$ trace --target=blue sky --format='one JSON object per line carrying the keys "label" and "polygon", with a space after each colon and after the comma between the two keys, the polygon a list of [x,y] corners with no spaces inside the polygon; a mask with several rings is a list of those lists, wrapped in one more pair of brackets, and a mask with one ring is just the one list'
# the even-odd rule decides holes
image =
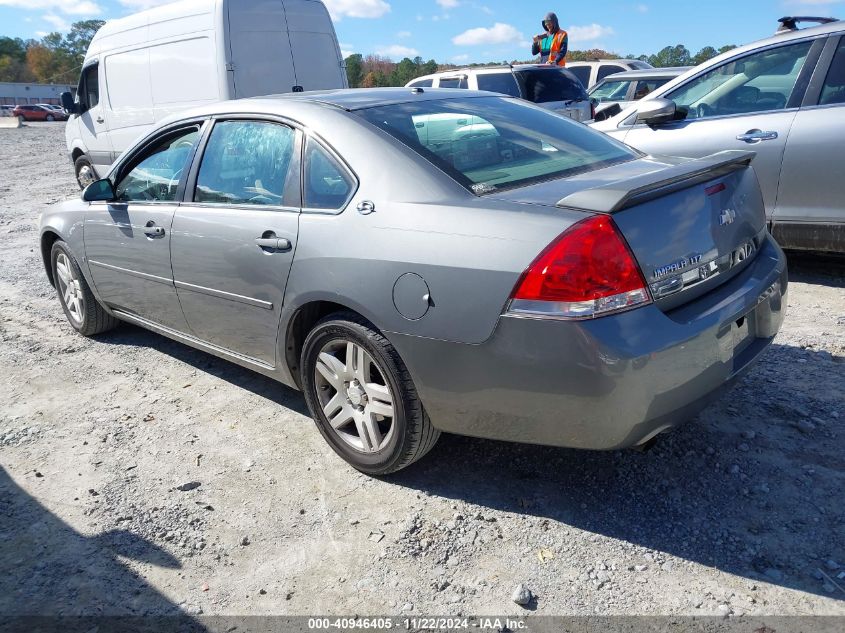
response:
{"label": "blue sky", "polygon": [[[531,36],[539,32],[542,16],[549,10],[556,11],[570,35],[570,47],[580,49],[599,47],[618,53],[652,53],[667,45],[683,43],[694,52],[707,45],[741,44],[770,35],[776,27],[776,19],[784,15],[832,15],[845,18],[845,0],[602,0],[555,1],[545,0],[325,0],[333,16],[343,52],[376,53],[398,59],[419,54],[426,59],[457,63],[493,61],[528,57]],[[37,38],[52,30],[65,31],[74,20],[96,17],[106,19],[122,16],[168,0],[0,0],[0,35]]]}

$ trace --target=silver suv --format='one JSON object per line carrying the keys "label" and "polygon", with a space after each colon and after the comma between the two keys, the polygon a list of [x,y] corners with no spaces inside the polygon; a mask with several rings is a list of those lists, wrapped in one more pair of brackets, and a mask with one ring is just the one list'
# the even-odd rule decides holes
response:
{"label": "silver suv", "polygon": [[691,70],[614,116],[593,126],[647,153],[691,157],[705,156],[721,150],[750,149],[757,153],[753,164],[762,188],[767,215],[774,237],[786,248],[845,253],[845,179],[841,165],[845,140],[845,22],[837,21],[805,29],[785,28],[775,36],[732,50]]}
{"label": "silver suv", "polygon": [[585,122],[592,119],[595,112],[585,88],[577,78],[565,68],[552,66],[522,65],[459,69],[420,77],[408,83],[406,87],[427,88],[425,87],[480,90],[510,95],[530,101],[546,109],[552,110],[579,122]]}

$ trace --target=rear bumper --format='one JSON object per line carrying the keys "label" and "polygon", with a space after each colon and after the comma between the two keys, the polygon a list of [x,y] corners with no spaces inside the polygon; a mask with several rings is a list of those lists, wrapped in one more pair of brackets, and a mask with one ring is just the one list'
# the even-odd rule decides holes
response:
{"label": "rear bumper", "polygon": [[658,433],[690,419],[752,366],[777,333],[785,315],[788,278],[785,255],[769,235],[754,262],[736,277],[709,294],[666,314],[653,305],[589,321],[557,321],[502,317],[491,339],[480,345],[466,345],[394,334],[388,335],[407,364],[432,423],[442,431],[494,439],[590,449],[615,449],[641,444]]}

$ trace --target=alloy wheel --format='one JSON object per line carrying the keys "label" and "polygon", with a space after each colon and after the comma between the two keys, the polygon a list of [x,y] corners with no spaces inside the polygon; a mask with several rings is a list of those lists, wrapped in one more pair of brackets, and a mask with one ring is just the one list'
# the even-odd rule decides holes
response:
{"label": "alloy wheel", "polygon": [[65,306],[73,322],[77,325],[81,325],[84,318],[85,310],[85,305],[83,293],[80,281],[76,274],[68,256],[62,252],[58,254],[56,261],[56,268],[58,288]]}
{"label": "alloy wheel", "polygon": [[345,339],[336,339],[324,345],[319,354],[315,367],[315,382],[319,403],[334,433],[347,444],[359,452],[375,453],[386,447],[391,440],[395,429],[393,394],[382,369],[374,359],[361,345]]}

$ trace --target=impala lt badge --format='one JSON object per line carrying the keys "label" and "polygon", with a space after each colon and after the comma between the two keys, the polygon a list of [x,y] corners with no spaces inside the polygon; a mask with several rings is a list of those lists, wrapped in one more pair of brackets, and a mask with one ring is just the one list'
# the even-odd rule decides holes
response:
{"label": "impala lt badge", "polygon": [[720,226],[724,226],[732,224],[736,219],[737,213],[732,209],[726,209],[721,212],[719,219]]}

